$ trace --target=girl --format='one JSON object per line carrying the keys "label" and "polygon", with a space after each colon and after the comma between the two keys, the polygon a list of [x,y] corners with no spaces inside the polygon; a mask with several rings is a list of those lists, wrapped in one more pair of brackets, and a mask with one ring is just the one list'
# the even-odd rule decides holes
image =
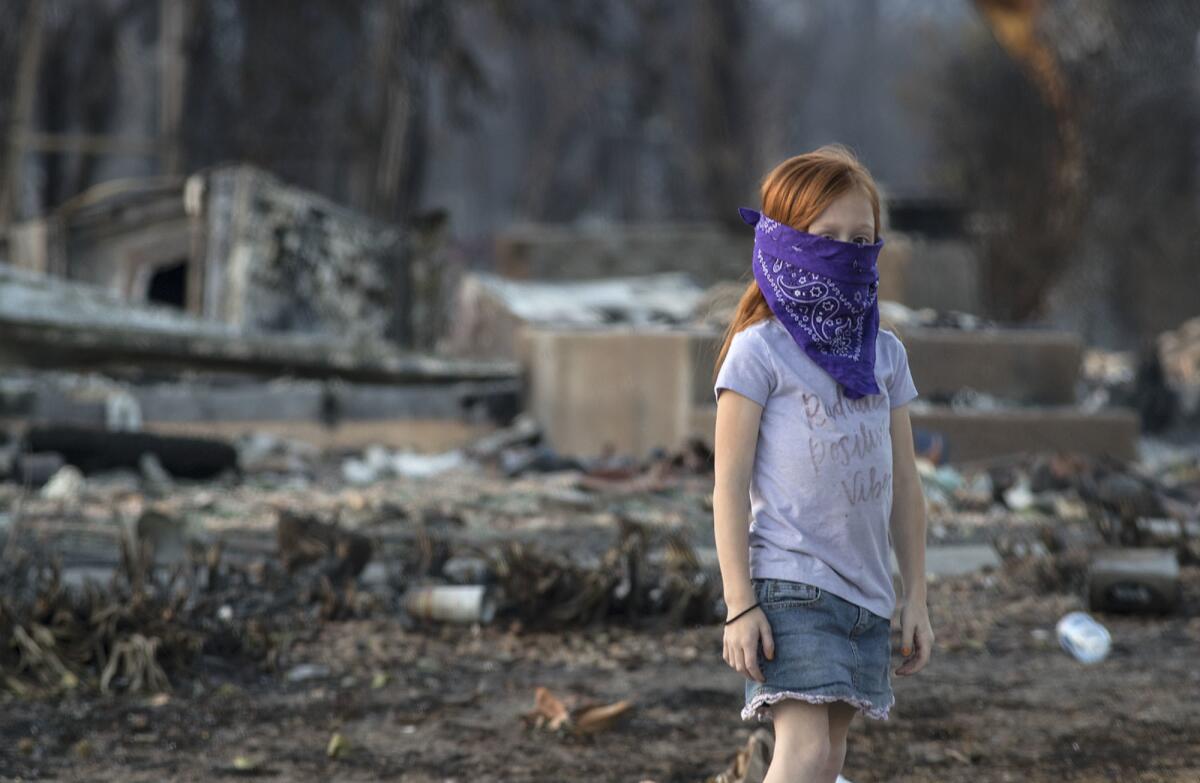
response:
{"label": "girl", "polygon": [[776,742],[765,783],[835,782],[844,763],[848,725],[856,712],[885,721],[894,702],[890,679],[890,620],[897,602],[891,572],[891,545],[894,540],[904,593],[900,622],[903,662],[895,674],[912,675],[926,666],[934,641],[926,607],[924,500],[917,473],[907,403],[917,396],[902,343],[893,332],[879,328],[877,258],[881,248],[879,195],[871,175],[846,147],[831,144],[779,163],[761,183],[762,212],[741,207],[742,220],[755,228],[752,281],[740,301],[717,360],[714,393],[716,397],[714,523],[728,617],[724,633],[724,660],[746,678],[743,718],[774,721]]}

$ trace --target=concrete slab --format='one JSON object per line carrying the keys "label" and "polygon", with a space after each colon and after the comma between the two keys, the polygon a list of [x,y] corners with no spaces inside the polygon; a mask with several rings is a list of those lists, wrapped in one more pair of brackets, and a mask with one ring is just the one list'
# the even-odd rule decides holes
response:
{"label": "concrete slab", "polygon": [[[232,438],[260,431],[304,440],[330,448],[359,448],[371,444],[439,450],[461,446],[509,419],[520,410],[522,389],[519,379],[480,381],[451,380],[413,384],[363,384],[284,378],[265,381],[248,376],[202,375],[179,381],[140,384],[61,373],[14,372],[0,382],[0,426],[17,432],[34,423],[74,424],[92,427],[132,427],[154,433]],[[128,419],[115,419],[117,410],[130,412]]]}
{"label": "concrete slab", "polygon": [[235,371],[274,376],[338,377],[366,382],[436,382],[514,378],[519,367],[512,361],[454,358],[402,350],[382,340],[356,342],[330,335],[268,332],[243,332],[228,325],[193,317],[171,307],[133,304],[93,285],[44,276],[0,263],[0,331],[5,339],[0,344],[0,366],[16,366],[98,370],[127,366],[164,371]]}
{"label": "concrete slab", "polygon": [[1076,382],[1080,372],[1083,350],[1082,340],[1073,333],[1057,330],[1031,329],[999,329],[971,330],[896,325],[891,328],[905,345],[915,383],[925,400],[940,395],[949,396],[966,387],[1024,404],[1039,405],[1065,405],[1075,403]]}
{"label": "concrete slab", "polygon": [[913,427],[940,432],[947,436],[950,462],[955,462],[1042,451],[1059,451],[1097,456],[1105,454],[1125,460],[1136,459],[1140,424],[1136,410],[1121,408],[1111,408],[1089,413],[1072,406],[1047,406],[998,410],[956,410],[946,405],[914,406],[910,413]]}
{"label": "concrete slab", "polygon": [[671,273],[591,280],[532,280],[510,279],[483,272],[470,272],[459,282],[454,317],[443,345],[452,355],[488,358],[512,358],[516,356],[515,333],[524,324],[555,328],[604,327],[614,324],[645,325],[652,328],[689,322],[705,292],[687,274]]}
{"label": "concrete slab", "polygon": [[520,332],[527,377],[527,408],[541,427],[549,443],[560,452],[583,456],[597,456],[609,447],[621,453],[643,456],[652,448],[675,449],[688,431],[688,401],[693,389],[692,338],[686,331],[650,331],[626,327],[569,330],[526,326]]}
{"label": "concrete slab", "polygon": [[283,420],[186,422],[146,422],[144,430],[158,434],[217,438],[230,441],[256,434],[268,434],[284,439],[301,441],[329,451],[358,451],[374,445],[395,449],[405,449],[423,453],[438,453],[467,446],[495,429],[495,425],[446,419],[392,419],[344,421],[331,428],[314,421],[287,421]]}

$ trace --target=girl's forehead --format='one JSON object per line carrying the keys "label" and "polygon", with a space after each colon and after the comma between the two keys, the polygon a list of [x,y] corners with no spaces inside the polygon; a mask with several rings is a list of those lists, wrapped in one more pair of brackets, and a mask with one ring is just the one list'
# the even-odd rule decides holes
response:
{"label": "girl's forehead", "polygon": [[814,219],[813,225],[844,224],[854,228],[862,228],[874,230],[874,215],[871,203],[867,195],[856,190],[852,190],[839,197],[829,204],[827,208]]}
{"label": "girl's forehead", "polygon": [[833,199],[827,206],[822,214],[841,213],[873,213],[871,202],[867,195],[856,189],[847,192]]}

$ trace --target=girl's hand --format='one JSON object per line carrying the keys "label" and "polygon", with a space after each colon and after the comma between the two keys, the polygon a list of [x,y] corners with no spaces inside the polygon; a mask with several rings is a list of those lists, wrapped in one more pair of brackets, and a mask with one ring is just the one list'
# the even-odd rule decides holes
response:
{"label": "girl's hand", "polygon": [[738,672],[759,682],[765,681],[758,665],[757,652],[761,641],[765,657],[771,660],[774,656],[774,645],[770,624],[761,608],[756,607],[724,627],[723,660]]}
{"label": "girl's hand", "polygon": [[930,658],[935,638],[930,624],[926,602],[921,600],[914,602],[906,602],[902,610],[901,621],[902,628],[901,637],[901,654],[905,656],[905,661],[894,672],[900,676],[909,676],[922,670]]}

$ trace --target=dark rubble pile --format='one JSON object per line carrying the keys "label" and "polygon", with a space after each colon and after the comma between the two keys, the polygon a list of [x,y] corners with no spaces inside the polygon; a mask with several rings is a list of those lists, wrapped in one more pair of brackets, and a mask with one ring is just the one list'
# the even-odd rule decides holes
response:
{"label": "dark rubble pile", "polygon": [[720,617],[721,584],[716,574],[703,569],[685,535],[673,529],[662,534],[663,556],[657,564],[647,556],[652,545],[649,528],[630,520],[619,519],[619,539],[594,567],[580,566],[560,556],[538,551],[520,542],[505,542],[491,558],[491,567],[500,589],[502,612],[519,619],[525,628],[549,629],[623,620],[636,624],[647,622],[665,622],[675,625],[713,623]]}
{"label": "dark rubble pile", "polygon": [[[413,584],[464,581],[483,584],[497,596],[499,618],[514,630],[577,627],[601,622],[652,623],[711,623],[719,617],[720,584],[715,574],[703,568],[683,531],[655,529],[621,518],[616,542],[596,562],[583,564],[545,548],[514,540],[483,547],[455,542],[420,528],[391,559],[396,566],[383,582],[363,580],[365,567],[381,545],[370,537],[298,512],[280,511],[277,520],[277,558],[258,557],[244,563],[224,555],[220,540],[206,547],[192,547],[187,558],[172,567],[155,566],[150,547],[122,540],[122,563],[107,584],[66,585],[59,562],[35,546],[14,546],[0,566],[0,690],[20,697],[55,696],[69,691],[158,693],[205,673],[228,677],[240,672],[275,672],[286,665],[290,642],[327,622],[391,615],[409,624],[422,618],[403,617],[403,593]],[[474,555],[482,567],[467,574],[450,566]]]}
{"label": "dark rubble pile", "polygon": [[1110,457],[1042,454],[1031,460],[995,466],[988,472],[995,502],[1001,501],[1027,519],[1027,524],[1011,525],[990,536],[1006,573],[1027,584],[1035,593],[1058,592],[1088,593],[1088,585],[1105,553],[1118,553],[1126,579],[1176,581],[1178,568],[1200,566],[1200,457],[1177,454],[1156,464],[1129,463]]}
{"label": "dark rubble pile", "polygon": [[219,544],[169,570],[152,568],[131,546],[125,545],[122,565],[106,585],[91,581],[75,587],[64,582],[58,561],[20,551],[7,557],[0,569],[0,689],[22,697],[57,694],[78,689],[98,691],[161,692],[170,690],[173,682],[197,672],[196,663],[206,663],[227,671],[245,662],[273,669],[282,641],[319,618],[338,619],[365,615],[380,608],[380,602],[349,583],[338,585],[322,574],[298,579],[267,559],[246,567],[224,562]]}
{"label": "dark rubble pile", "polygon": [[[437,535],[423,525],[390,557],[398,566],[389,586],[399,591],[436,584],[480,585],[491,592],[496,602],[496,616],[502,621],[515,621],[518,627],[542,630],[624,621],[633,624],[665,623],[675,625],[716,622],[722,608],[719,575],[702,565],[685,531],[678,528],[657,528],[617,514],[615,541],[594,562],[515,539],[484,545]],[[280,515],[278,529],[280,557],[291,571],[297,561],[320,564],[319,572],[339,579],[361,575],[374,547],[367,536],[342,530],[334,524],[288,512]]]}
{"label": "dark rubble pile", "polygon": [[983,460],[967,465],[938,465],[920,456],[917,462],[926,499],[933,517],[950,516],[963,513],[1000,511],[1026,517],[1042,517],[1091,522],[1109,543],[1134,545],[1151,536],[1150,529],[1170,522],[1183,538],[1186,526],[1200,522],[1200,449],[1171,451],[1151,460],[1131,462],[1112,457],[1043,452]]}

